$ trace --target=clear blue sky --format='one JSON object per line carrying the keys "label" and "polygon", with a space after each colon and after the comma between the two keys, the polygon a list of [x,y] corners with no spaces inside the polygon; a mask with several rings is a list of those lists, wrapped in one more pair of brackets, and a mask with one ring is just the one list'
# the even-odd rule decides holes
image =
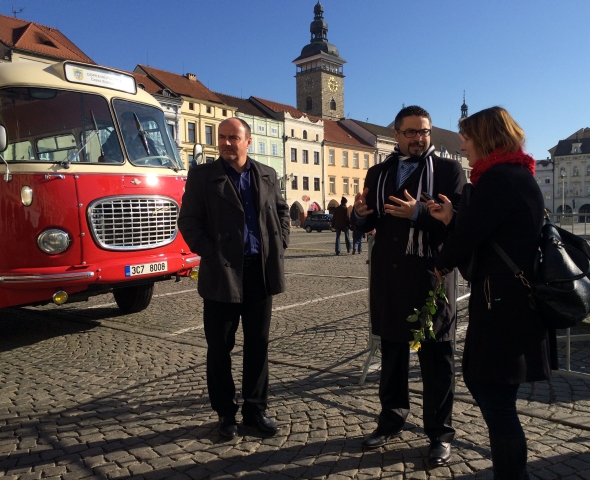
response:
{"label": "clear blue sky", "polygon": [[[329,42],[337,46],[345,64],[345,113],[348,117],[382,125],[388,125],[402,105],[418,104],[430,111],[435,125],[455,131],[464,89],[470,114],[496,104],[507,108],[527,133],[526,151],[538,159],[546,159],[548,149],[580,128],[590,126],[590,64],[588,52],[590,45],[590,1],[586,0],[422,0],[323,0]],[[0,0],[0,13],[8,15],[24,6],[19,18],[57,27],[97,63],[131,71],[139,63],[179,73],[193,73],[212,90],[243,97],[254,95],[295,106],[295,66],[291,63],[310,40],[309,28],[316,0],[8,0]]]}

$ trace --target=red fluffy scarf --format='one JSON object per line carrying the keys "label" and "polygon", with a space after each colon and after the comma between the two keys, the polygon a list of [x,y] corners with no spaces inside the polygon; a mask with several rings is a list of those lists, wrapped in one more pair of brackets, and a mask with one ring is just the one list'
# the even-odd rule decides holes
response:
{"label": "red fluffy scarf", "polygon": [[533,176],[535,172],[535,160],[530,156],[523,152],[522,148],[517,152],[507,152],[500,148],[490,153],[487,157],[483,157],[476,162],[471,172],[470,179],[472,184],[475,185],[483,173],[495,165],[505,163],[514,163],[526,166],[530,171]]}

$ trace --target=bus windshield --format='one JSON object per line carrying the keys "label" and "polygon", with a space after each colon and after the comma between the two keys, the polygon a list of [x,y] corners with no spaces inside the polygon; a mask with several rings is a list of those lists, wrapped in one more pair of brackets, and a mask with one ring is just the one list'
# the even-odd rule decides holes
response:
{"label": "bus windshield", "polygon": [[[7,162],[48,162],[60,164],[67,168],[72,163],[124,164],[124,156],[107,101],[104,97],[94,94],[45,88],[21,87],[0,88],[0,123],[6,128],[8,148],[1,154]],[[115,99],[114,104],[128,156],[132,164],[179,169],[181,164],[176,148],[172,148],[162,111],[153,107]],[[135,138],[124,133],[123,118],[127,115],[138,119],[142,128],[135,127]],[[132,138],[138,139],[148,146],[141,151]]]}

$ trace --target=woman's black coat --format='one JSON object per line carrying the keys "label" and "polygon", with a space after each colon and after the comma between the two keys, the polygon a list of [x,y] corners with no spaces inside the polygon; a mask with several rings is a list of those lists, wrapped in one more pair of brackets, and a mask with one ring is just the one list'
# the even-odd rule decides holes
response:
{"label": "woman's black coat", "polygon": [[472,257],[472,252],[476,252],[469,305],[469,322],[463,356],[463,375],[474,380],[503,384],[513,384],[547,379],[550,375],[549,334],[536,314],[529,308],[525,287],[486,241],[492,237],[518,266],[524,270],[525,277],[532,278],[532,270],[543,222],[544,199],[538,185],[528,169],[518,164],[505,163],[493,166],[483,173],[469,195],[463,194],[455,223],[455,228],[436,260],[437,269],[442,272],[457,266],[464,272]]}

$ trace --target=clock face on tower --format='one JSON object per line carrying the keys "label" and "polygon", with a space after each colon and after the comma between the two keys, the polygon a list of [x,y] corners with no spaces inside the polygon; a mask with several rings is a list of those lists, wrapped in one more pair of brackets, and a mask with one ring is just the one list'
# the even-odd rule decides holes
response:
{"label": "clock face on tower", "polygon": [[328,85],[330,91],[335,92],[337,91],[338,87],[338,83],[336,79],[332,76],[329,78]]}

